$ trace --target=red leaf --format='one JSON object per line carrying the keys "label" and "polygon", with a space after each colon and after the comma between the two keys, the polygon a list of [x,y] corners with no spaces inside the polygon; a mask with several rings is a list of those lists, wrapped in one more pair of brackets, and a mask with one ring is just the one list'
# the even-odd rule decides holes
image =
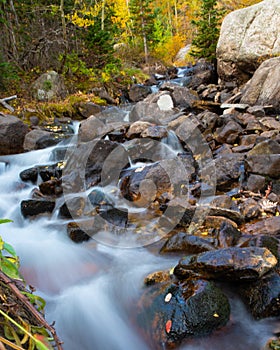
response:
{"label": "red leaf", "polygon": [[172,325],[172,321],[170,320],[169,319],[166,323],[165,327],[166,333],[170,333]]}

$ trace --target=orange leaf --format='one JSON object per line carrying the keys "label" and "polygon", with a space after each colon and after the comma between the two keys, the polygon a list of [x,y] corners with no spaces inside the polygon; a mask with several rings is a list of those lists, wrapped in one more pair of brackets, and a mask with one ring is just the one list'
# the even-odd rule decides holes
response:
{"label": "orange leaf", "polygon": [[166,333],[170,333],[172,325],[172,321],[170,320],[169,319],[166,323],[165,327]]}

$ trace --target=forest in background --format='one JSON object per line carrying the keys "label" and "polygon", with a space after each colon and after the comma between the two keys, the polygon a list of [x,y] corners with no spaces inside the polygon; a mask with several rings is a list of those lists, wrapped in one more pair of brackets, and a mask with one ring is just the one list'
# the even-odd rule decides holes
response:
{"label": "forest in background", "polygon": [[215,11],[209,14],[209,24],[211,16],[216,15],[218,20],[231,11],[260,2],[260,0],[155,0],[51,0],[0,0],[0,25],[1,29],[0,70],[0,90],[10,92],[20,89],[26,89],[31,81],[47,70],[55,70],[64,75],[69,84],[70,92],[78,89],[86,91],[91,85],[106,83],[113,81],[125,84],[135,73],[135,69],[141,69],[146,66],[160,64],[165,66],[184,65],[188,59],[193,60],[190,56],[185,61],[176,61],[176,55],[181,48],[196,41],[199,31],[201,8],[215,5]]}

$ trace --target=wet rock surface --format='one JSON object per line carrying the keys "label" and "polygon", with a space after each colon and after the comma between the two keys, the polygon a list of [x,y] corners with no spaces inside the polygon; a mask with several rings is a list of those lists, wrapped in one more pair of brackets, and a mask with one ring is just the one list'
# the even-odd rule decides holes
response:
{"label": "wet rock surface", "polygon": [[213,282],[209,282],[204,280],[195,279],[185,281],[181,284],[174,282],[163,282],[146,288],[138,304],[139,312],[137,318],[137,322],[144,328],[146,337],[153,349],[172,348],[179,345],[185,338],[200,336],[208,334],[224,326],[228,321],[230,313],[230,306],[227,298],[224,294]]}
{"label": "wet rock surface", "polygon": [[223,248],[218,250],[201,253],[195,256],[191,256],[180,260],[179,264],[175,267],[174,274],[180,278],[185,278],[193,272],[209,278],[219,279],[231,281],[254,280],[261,277],[275,267],[277,263],[277,259],[268,249],[255,247],[249,248],[244,248],[232,247],[230,248]]}

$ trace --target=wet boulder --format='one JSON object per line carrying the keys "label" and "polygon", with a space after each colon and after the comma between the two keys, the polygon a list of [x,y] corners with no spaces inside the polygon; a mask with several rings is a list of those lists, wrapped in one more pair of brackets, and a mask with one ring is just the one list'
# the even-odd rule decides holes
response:
{"label": "wet boulder", "polygon": [[93,115],[81,122],[79,127],[78,136],[80,142],[87,142],[99,137],[101,138],[108,130],[105,124],[100,120]]}
{"label": "wet boulder", "polygon": [[264,247],[268,249],[276,257],[278,261],[278,266],[280,263],[280,241],[277,237],[266,235],[258,235],[256,236],[252,236],[246,240],[241,244],[240,243],[240,247]]}
{"label": "wet boulder", "polygon": [[246,220],[250,220],[254,218],[257,218],[260,214],[260,207],[257,201],[252,198],[248,198],[239,206],[242,214],[245,218]]}
{"label": "wet boulder", "polygon": [[222,327],[228,322],[230,313],[230,306],[227,298],[221,290],[212,282],[194,279],[185,281],[182,283],[165,282],[146,287],[138,305],[137,323],[141,327],[149,342],[151,347],[156,350],[164,348],[173,348],[181,343],[184,339],[209,334]]}
{"label": "wet boulder", "polygon": [[83,197],[79,196],[75,196],[65,200],[65,201],[59,209],[59,214],[57,215],[61,218],[71,218],[75,219],[81,217],[84,213],[85,204],[85,200]]}
{"label": "wet boulder", "polygon": [[[237,223],[238,224],[240,224],[244,222],[244,218],[242,214],[239,210],[233,209],[224,208],[220,207],[215,207],[211,206],[207,208],[204,208],[208,210],[208,215],[211,216],[219,216],[227,218]],[[205,206],[201,206],[202,208]]]}
{"label": "wet boulder", "polygon": [[266,276],[260,280],[255,281],[251,283],[246,283],[239,285],[238,292],[254,318],[259,319],[270,317],[280,317],[280,277],[279,270],[276,270]]}
{"label": "wet boulder", "polygon": [[163,246],[160,251],[162,253],[168,253],[179,252],[187,254],[195,254],[200,253],[206,251],[214,250],[215,249],[211,243],[205,239],[199,237],[194,235],[190,235],[184,232],[178,232],[168,239],[166,243]]}
{"label": "wet boulder", "polygon": [[78,224],[74,222],[70,222],[67,226],[67,234],[70,239],[74,242],[76,243],[80,243],[86,241],[88,241],[91,237],[90,235],[77,225]]}
{"label": "wet boulder", "polygon": [[76,110],[78,111],[81,116],[81,117],[86,119],[93,115],[100,113],[104,108],[105,107],[96,104],[92,102],[80,102],[75,105]]}
{"label": "wet boulder", "polygon": [[255,223],[249,223],[245,225],[243,229],[245,233],[256,235],[263,235],[261,234],[267,235],[271,235],[273,236],[280,235],[280,216],[272,216],[274,217],[267,218],[260,220]]}
{"label": "wet boulder", "polygon": [[130,122],[135,122],[140,120],[142,121],[154,123],[160,125],[165,125],[172,120],[176,118],[174,109],[172,104],[168,103],[168,109],[162,98],[163,95],[169,96],[171,98],[166,91],[149,95],[145,100],[137,102],[132,108],[129,114],[129,118]]}
{"label": "wet boulder", "polygon": [[260,278],[277,265],[277,259],[267,248],[249,247],[247,248],[231,247],[229,248],[223,248],[218,250],[201,253],[195,256],[190,256],[180,260],[174,270],[174,274],[178,277],[184,279],[194,273],[198,273],[207,278],[211,278],[232,281],[248,281]]}
{"label": "wet boulder", "polygon": [[38,167],[31,167],[33,168],[26,169],[21,172],[20,173],[19,175],[22,181],[30,181],[34,183],[37,181],[38,177]]}
{"label": "wet boulder", "polygon": [[21,212],[22,214],[25,218],[39,215],[40,214],[51,214],[53,211],[55,207],[55,203],[54,201],[45,199],[45,200],[30,199],[28,200],[23,200],[21,203]]}
{"label": "wet boulder", "polygon": [[62,193],[61,180],[60,180],[56,178],[40,183],[39,188],[42,194],[45,195],[50,196],[54,195],[56,196],[61,194]]}
{"label": "wet boulder", "polygon": [[16,154],[24,151],[23,145],[25,136],[28,131],[28,126],[24,124],[21,120],[14,116],[10,115],[0,115],[0,155]]}
{"label": "wet boulder", "polygon": [[175,84],[170,82],[166,82],[160,86],[160,90],[162,91],[166,90],[171,92],[171,96],[175,107],[187,109],[194,107],[196,103],[199,99],[198,94],[194,91],[186,87]]}

